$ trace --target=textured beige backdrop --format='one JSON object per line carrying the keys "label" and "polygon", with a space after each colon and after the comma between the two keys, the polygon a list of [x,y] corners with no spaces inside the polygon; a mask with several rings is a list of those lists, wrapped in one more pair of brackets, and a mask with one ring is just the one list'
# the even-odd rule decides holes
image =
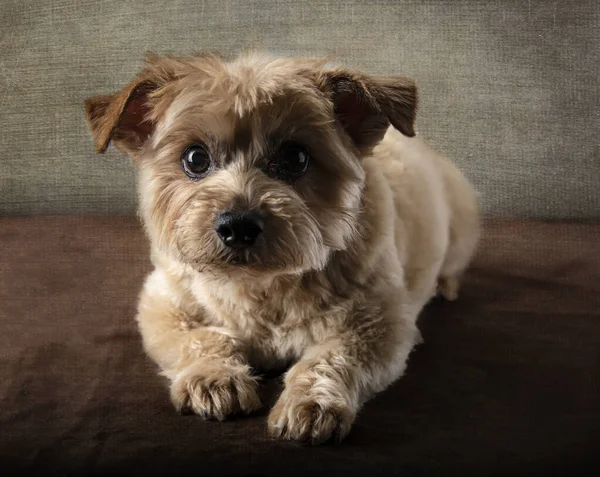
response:
{"label": "textured beige backdrop", "polygon": [[0,0],[0,214],[135,214],[134,170],[128,160],[112,150],[106,156],[95,156],[84,122],[82,102],[87,96],[114,91],[128,81],[140,66],[143,51],[176,52],[209,49],[231,54],[245,47],[263,47],[280,54],[336,55],[340,62],[372,72],[410,75],[418,81],[422,98],[417,127],[431,143],[454,158],[481,192],[485,212],[494,215],[563,218],[600,217],[599,97],[600,1],[367,1],[363,2],[278,0],[274,1],[127,0]]}

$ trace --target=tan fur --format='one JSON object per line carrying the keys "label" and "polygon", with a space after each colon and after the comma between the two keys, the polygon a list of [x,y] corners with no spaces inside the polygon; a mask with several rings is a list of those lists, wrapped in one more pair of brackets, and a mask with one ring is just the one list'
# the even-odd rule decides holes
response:
{"label": "tan fur", "polygon": [[[346,436],[362,404],[402,375],[411,349],[421,340],[415,322],[423,306],[436,292],[455,300],[459,281],[474,252],[479,233],[477,200],[469,184],[449,160],[429,149],[413,131],[417,90],[411,80],[400,77],[377,78],[339,68],[328,68],[322,60],[277,58],[251,53],[230,62],[207,55],[184,58],[152,56],[136,80],[119,93],[88,100],[85,107],[97,150],[103,152],[111,141],[133,158],[138,168],[141,213],[150,240],[155,268],[143,286],[137,319],[146,350],[171,382],[171,398],[176,408],[219,420],[237,412],[248,413],[260,407],[255,372],[291,365],[285,376],[285,389],[268,417],[269,430],[274,436],[316,443]],[[232,252],[221,244],[214,231],[217,214],[229,209],[258,210],[266,217],[264,237],[248,250]],[[265,164],[288,138],[307,146],[312,159],[309,171],[293,184],[274,179],[265,172]],[[181,171],[181,152],[194,141],[205,141],[213,156],[213,170],[200,181],[192,181]]]}

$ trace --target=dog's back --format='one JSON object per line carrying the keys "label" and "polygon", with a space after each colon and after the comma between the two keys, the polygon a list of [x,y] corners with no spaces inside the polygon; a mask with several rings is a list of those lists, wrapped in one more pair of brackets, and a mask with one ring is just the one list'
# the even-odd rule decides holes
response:
{"label": "dog's back", "polygon": [[476,193],[459,169],[446,157],[430,148],[419,136],[409,138],[390,127],[381,143],[375,148],[373,160],[383,171],[394,194],[397,215],[396,232],[399,257],[405,268],[405,278],[408,290],[413,293],[416,302],[424,303],[436,292],[430,289],[436,278],[440,279],[440,292],[448,299],[456,299],[458,280],[472,257],[479,237],[479,211]]}

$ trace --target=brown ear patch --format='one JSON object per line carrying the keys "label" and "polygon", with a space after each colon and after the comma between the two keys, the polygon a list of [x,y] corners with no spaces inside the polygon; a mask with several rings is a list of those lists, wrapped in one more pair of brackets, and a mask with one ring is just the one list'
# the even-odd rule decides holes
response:
{"label": "brown ear patch", "polygon": [[85,104],[86,120],[90,131],[93,137],[96,152],[101,153],[105,152],[108,145],[108,141],[106,138],[110,136],[110,131],[103,131],[107,127],[107,123],[104,119],[108,108],[113,100],[115,95],[103,95],[86,99],[84,103]]}
{"label": "brown ear patch", "polygon": [[94,140],[95,151],[101,154],[105,152],[111,140],[118,141],[125,151],[135,150],[140,147],[153,131],[154,125],[148,117],[149,109],[147,104],[148,94],[157,88],[157,85],[149,81],[134,81],[118,93],[90,98],[85,101],[85,106],[87,123]]}
{"label": "brown ear patch", "polygon": [[415,137],[414,124],[416,117],[418,102],[417,88],[414,81],[408,78],[395,76],[396,77],[372,77],[371,92],[377,103],[392,125],[406,136],[411,137]]}
{"label": "brown ear patch", "polygon": [[363,85],[349,77],[340,77],[334,81],[332,98],[334,105],[334,113],[348,134],[357,146],[367,146],[378,141],[381,137],[381,131],[387,129],[388,121],[368,91]]}
{"label": "brown ear patch", "polygon": [[413,81],[403,77],[373,77],[360,73],[339,69],[326,72],[323,89],[330,94],[336,116],[354,142],[359,147],[371,147],[382,138],[390,123],[401,132],[407,136],[411,137],[415,135],[414,126],[417,104],[417,90]]}

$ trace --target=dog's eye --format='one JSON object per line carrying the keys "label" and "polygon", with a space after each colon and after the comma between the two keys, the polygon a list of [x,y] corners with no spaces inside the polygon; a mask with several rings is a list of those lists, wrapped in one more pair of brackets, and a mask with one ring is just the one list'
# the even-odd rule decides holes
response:
{"label": "dog's eye", "polygon": [[188,177],[196,180],[202,178],[210,171],[211,165],[211,156],[206,145],[202,143],[195,143],[190,146],[183,152],[181,160],[183,170]]}
{"label": "dog's eye", "polygon": [[307,171],[310,161],[310,157],[307,149],[300,145],[295,143],[287,142],[281,146],[274,161],[269,165],[269,175],[279,179],[288,181],[297,179]]}

